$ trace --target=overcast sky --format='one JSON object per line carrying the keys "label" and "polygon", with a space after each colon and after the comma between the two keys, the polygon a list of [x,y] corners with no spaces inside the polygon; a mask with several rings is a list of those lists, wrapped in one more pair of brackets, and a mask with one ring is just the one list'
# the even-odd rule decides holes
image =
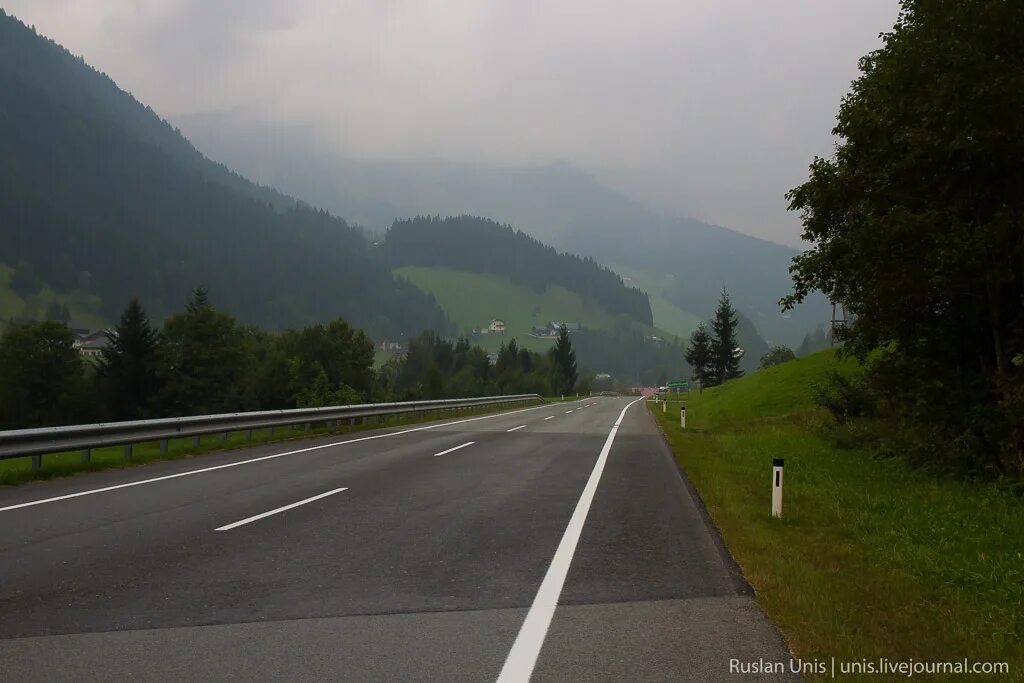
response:
{"label": "overcast sky", "polygon": [[788,244],[799,243],[798,219],[785,211],[784,192],[803,179],[812,156],[831,153],[834,113],[855,72],[858,57],[879,45],[878,33],[890,29],[899,11],[896,0],[368,0],[357,2],[333,0],[0,0],[6,9],[93,64],[167,119],[224,111],[253,123],[306,127],[339,155],[362,158],[437,158],[502,165],[567,161],[590,171],[606,183],[661,207]]}

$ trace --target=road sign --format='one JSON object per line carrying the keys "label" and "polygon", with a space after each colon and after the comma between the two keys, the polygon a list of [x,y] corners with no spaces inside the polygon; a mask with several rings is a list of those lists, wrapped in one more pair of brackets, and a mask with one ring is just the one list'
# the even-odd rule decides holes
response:
{"label": "road sign", "polygon": [[665,385],[669,388],[679,388],[684,389],[688,388],[688,381],[684,380],[678,380],[676,381],[670,381]]}

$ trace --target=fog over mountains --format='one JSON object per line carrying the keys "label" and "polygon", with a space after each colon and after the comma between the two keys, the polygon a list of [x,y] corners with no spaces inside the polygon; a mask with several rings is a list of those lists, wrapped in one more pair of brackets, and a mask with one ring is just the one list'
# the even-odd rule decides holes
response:
{"label": "fog over mountains", "polygon": [[316,144],[313,136],[300,128],[246,127],[226,114],[181,117],[173,122],[206,153],[252,178],[379,233],[396,219],[419,215],[479,215],[510,224],[555,247],[594,258],[607,265],[643,271],[652,278],[672,277],[663,293],[673,304],[702,318],[708,318],[723,286],[728,288],[736,304],[769,342],[798,346],[805,333],[828,320],[827,302],[818,297],[783,317],[776,302],[789,291],[788,264],[797,250],[693,219],[661,213],[600,184],[595,178],[566,163],[510,168],[457,163],[436,159],[369,161],[339,157]]}

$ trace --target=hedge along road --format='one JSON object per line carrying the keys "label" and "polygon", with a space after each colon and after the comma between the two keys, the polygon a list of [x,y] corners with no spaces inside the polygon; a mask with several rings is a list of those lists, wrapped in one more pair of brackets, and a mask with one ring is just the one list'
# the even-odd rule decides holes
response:
{"label": "hedge along road", "polygon": [[0,491],[0,678],[7,680],[77,680],[214,678],[376,680],[716,680],[728,678],[731,659],[786,661],[785,646],[754,601],[682,478],[650,416],[628,398],[593,398],[571,404],[549,405],[343,439],[313,439],[137,468],[107,471]]}

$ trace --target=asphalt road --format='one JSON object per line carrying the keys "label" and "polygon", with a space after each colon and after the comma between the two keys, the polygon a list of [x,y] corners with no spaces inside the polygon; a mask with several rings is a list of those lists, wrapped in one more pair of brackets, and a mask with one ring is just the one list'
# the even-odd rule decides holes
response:
{"label": "asphalt road", "polygon": [[514,681],[707,681],[744,679],[730,672],[730,661],[789,661],[785,646],[758,606],[677,468],[650,415],[630,398],[598,399],[343,437],[312,439],[0,489],[0,681],[175,680]]}

